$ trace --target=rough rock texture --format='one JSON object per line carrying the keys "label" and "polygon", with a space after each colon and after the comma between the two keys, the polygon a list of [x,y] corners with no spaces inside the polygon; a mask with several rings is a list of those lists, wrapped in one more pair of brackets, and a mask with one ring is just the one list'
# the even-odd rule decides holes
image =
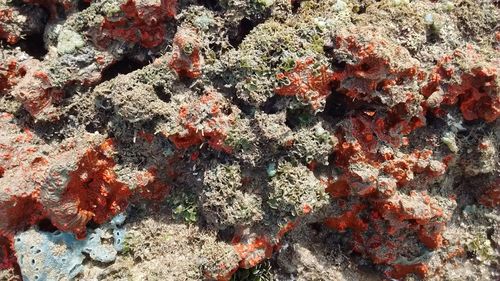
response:
{"label": "rough rock texture", "polygon": [[0,0],[0,280],[266,280],[498,280],[500,276],[500,68],[500,8],[497,0],[209,0],[12,0]]}

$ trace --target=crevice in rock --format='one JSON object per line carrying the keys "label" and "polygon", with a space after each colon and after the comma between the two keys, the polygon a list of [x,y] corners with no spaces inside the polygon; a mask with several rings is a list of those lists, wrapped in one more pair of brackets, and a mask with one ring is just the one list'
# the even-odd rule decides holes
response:
{"label": "crevice in rock", "polygon": [[45,218],[38,222],[37,226],[40,231],[49,232],[54,232],[58,230],[56,226],[54,226],[50,220],[51,219]]}
{"label": "crevice in rock", "polygon": [[291,1],[292,9],[292,13],[297,13],[300,7],[302,0],[293,0]]}
{"label": "crevice in rock", "polygon": [[219,1],[215,0],[199,0],[196,2],[200,5],[202,5],[209,9],[213,11],[221,11],[222,9],[221,4],[220,6]]}
{"label": "crevice in rock", "polygon": [[20,48],[20,49],[29,55],[37,59],[41,60],[47,53],[48,52],[45,46],[43,39],[43,34],[30,34],[32,35],[28,35],[18,42],[17,44]]}
{"label": "crevice in rock", "polygon": [[121,60],[107,67],[102,73],[102,82],[110,80],[116,77],[120,74],[127,74],[134,71],[139,69],[147,65],[148,64],[144,63],[126,57]]}
{"label": "crevice in rock", "polygon": [[278,102],[280,100],[280,96],[276,95],[273,95],[273,96],[267,99],[265,103],[261,106],[261,110],[267,114],[275,114],[279,112],[279,111],[283,109]]}
{"label": "crevice in rock", "polygon": [[306,126],[311,123],[314,117],[312,112],[310,112],[309,108],[305,107],[301,108],[293,109],[286,110],[286,119],[285,123],[289,128],[293,130]]}
{"label": "crevice in rock", "polygon": [[77,7],[79,11],[82,11],[86,9],[90,6],[91,2],[92,1],[86,0],[80,0],[78,1],[78,5]]}
{"label": "crevice in rock", "polygon": [[160,85],[156,85],[153,87],[155,93],[159,99],[166,103],[169,103],[171,100],[171,94],[166,92],[164,88]]}
{"label": "crevice in rock", "polygon": [[218,240],[223,241],[230,242],[233,238],[235,234],[235,230],[236,231],[234,227],[228,227],[228,228],[218,231],[217,236]]}
{"label": "crevice in rock", "polygon": [[245,38],[257,24],[257,23],[254,22],[247,18],[243,18],[240,22],[237,28],[236,32],[234,32],[234,34],[229,36],[229,42],[233,47],[237,48]]}

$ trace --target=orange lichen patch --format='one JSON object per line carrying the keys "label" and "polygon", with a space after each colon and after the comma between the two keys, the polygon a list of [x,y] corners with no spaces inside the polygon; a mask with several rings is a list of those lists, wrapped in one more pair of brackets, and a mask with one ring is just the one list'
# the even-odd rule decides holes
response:
{"label": "orange lichen patch", "polygon": [[10,8],[6,8],[8,9],[0,9],[0,39],[2,39],[6,40],[8,44],[16,44],[19,40],[19,36],[9,31],[7,27],[3,24],[10,22],[14,20],[13,14],[14,14],[12,9]]}
{"label": "orange lichen patch", "polygon": [[203,63],[203,58],[200,52],[200,47],[201,43],[197,32],[191,28],[180,28],[177,32],[173,40],[173,48],[172,55],[169,62],[169,66],[176,71],[179,76],[193,78],[198,78],[201,74],[201,67]]}
{"label": "orange lichen patch", "polygon": [[386,271],[386,275],[392,278],[400,279],[405,277],[406,275],[411,274],[415,274],[421,278],[425,278],[428,274],[428,266],[422,263],[418,263],[416,264],[407,265],[403,264],[394,264],[392,270],[388,271]]}
{"label": "orange lichen patch", "polygon": [[361,211],[365,209],[365,206],[361,204],[355,204],[352,208],[341,215],[340,216],[328,218],[324,221],[325,225],[340,232],[344,232],[348,228],[358,231],[365,231],[368,227],[367,223],[364,222],[358,215]]}
{"label": "orange lichen patch", "polygon": [[409,196],[396,196],[382,202],[379,209],[382,217],[391,222],[391,226],[395,231],[402,226],[401,222],[410,222],[415,226],[417,226],[417,234],[420,241],[427,247],[431,249],[435,249],[441,247],[443,241],[442,234],[445,229],[445,222],[447,218],[444,216],[442,208],[432,201],[430,196],[423,193],[411,192]]}
{"label": "orange lichen patch", "polygon": [[491,185],[481,197],[479,201],[482,205],[493,208],[500,206],[500,178],[496,178],[498,179],[492,184]]}
{"label": "orange lichen patch", "polygon": [[[82,159],[78,162],[77,169],[69,174],[69,180],[65,190],[61,197],[59,204],[67,208],[61,212],[54,212],[54,216],[51,218],[53,222],[60,230],[67,231],[72,231],[80,236],[85,234],[86,225],[88,221],[92,220],[99,224],[103,223],[107,220],[125,209],[129,197],[131,193],[127,186],[117,180],[116,173],[112,170],[116,163],[108,154],[113,148],[113,139],[108,139],[98,147],[90,149],[85,153]],[[69,212],[68,208],[75,211],[73,213]]]}
{"label": "orange lichen patch", "polygon": [[232,148],[224,143],[228,133],[236,118],[228,104],[220,93],[210,91],[191,103],[182,106],[178,116],[179,122],[185,130],[183,132],[168,136],[177,148],[187,148],[202,143],[205,139],[211,147],[217,150],[223,151],[231,154]]}
{"label": "orange lichen patch", "polygon": [[381,195],[388,197],[395,193],[397,187],[405,185],[414,179],[417,175],[422,174],[427,175],[429,180],[443,175],[447,169],[447,165],[437,159],[433,159],[431,150],[414,151],[410,154],[398,153],[397,158],[391,150],[383,151],[379,150],[380,146],[378,134],[368,127],[372,124],[364,117],[352,117],[346,124],[346,128],[339,136],[339,143],[336,148],[335,153],[337,166],[341,168],[343,173],[337,181],[328,183],[327,191],[335,197],[347,196],[351,194],[355,194],[366,197],[372,195],[377,191]]}
{"label": "orange lichen patch", "polygon": [[418,237],[419,239],[427,248],[432,249],[436,249],[441,247],[443,243],[442,231],[443,233],[444,231],[444,225],[446,225],[442,222],[437,222],[433,224],[428,224],[422,225],[418,233]]}
{"label": "orange lichen patch", "polygon": [[398,148],[407,144],[407,136],[412,132],[418,128],[423,127],[425,123],[423,115],[419,117],[410,117],[407,113],[404,105],[398,104],[385,114],[378,114],[368,115],[364,113],[352,116],[345,120],[343,126],[343,131],[337,136],[341,140],[337,148],[337,153],[344,162],[348,159],[357,161],[371,159],[378,162],[380,157],[375,155],[382,144],[387,144],[394,148]]}
{"label": "orange lichen patch", "polygon": [[120,39],[127,42],[134,43],[138,43],[147,48],[153,48],[158,46],[165,41],[166,31],[164,21],[175,16],[176,12],[176,0],[164,0],[151,4],[145,5],[139,2],[132,0],[128,0],[120,6],[121,14],[115,17],[109,18],[105,18],[100,27],[100,33],[98,41],[101,45],[109,45],[109,40],[116,39]]}
{"label": "orange lichen patch", "polygon": [[447,261],[453,259],[457,257],[462,257],[466,254],[466,250],[461,246],[459,246],[454,250],[452,251],[447,254],[446,259]]}
{"label": "orange lichen patch", "polygon": [[234,265],[228,265],[224,263],[221,263],[217,265],[217,271],[215,272],[207,272],[209,271],[204,272],[204,276],[206,280],[228,281],[230,281],[233,275],[239,268],[238,264]]}
{"label": "orange lichen patch", "polygon": [[276,77],[281,86],[275,89],[275,91],[278,95],[287,96],[295,96],[300,101],[304,103],[309,104],[314,111],[323,111],[326,102],[326,98],[331,94],[330,84],[332,80],[332,71],[325,65],[317,65],[313,58],[305,58],[296,62],[294,69],[288,72],[278,74]]}
{"label": "orange lichen patch", "polygon": [[415,174],[424,173],[433,178],[441,176],[445,173],[447,166],[441,162],[431,158],[432,154],[432,150],[424,150],[422,151],[415,151],[411,154],[405,154],[401,157],[387,160],[382,165],[382,169],[384,173],[391,176],[396,179],[398,184],[401,185],[405,184],[414,178]]}
{"label": "orange lichen patch", "polygon": [[255,266],[262,262],[262,261],[271,257],[273,251],[273,247],[269,240],[263,236],[256,236],[252,235],[248,237],[245,237],[242,242],[242,237],[235,237],[232,242],[233,242],[236,253],[237,252],[241,259],[239,264],[241,268],[245,268],[247,269]]}
{"label": "orange lichen patch", "polygon": [[334,44],[334,54],[341,54],[348,57],[353,63],[349,63],[343,68],[335,72],[334,79],[339,82],[339,91],[352,98],[369,102],[380,101],[385,104],[392,106],[397,103],[401,103],[408,99],[415,99],[415,95],[412,91],[405,88],[406,83],[419,78],[418,62],[412,58],[408,51],[394,42],[390,42],[382,36],[378,36],[379,31],[354,28],[354,30],[345,30],[341,31],[333,38]]}
{"label": "orange lichen patch", "polygon": [[370,236],[364,241],[366,249],[366,254],[368,254],[372,261],[376,264],[389,264],[395,261],[397,257],[398,249],[399,243],[396,243],[396,241],[391,241],[391,238],[385,237],[386,233],[381,234],[375,234]]}
{"label": "orange lichen patch", "polygon": [[369,150],[369,147],[362,145],[359,141],[354,138],[347,139],[339,133],[339,141],[336,148],[335,152],[336,160],[336,164],[340,167],[347,167],[351,161],[372,161],[366,157],[371,155],[365,152]]}
{"label": "orange lichen patch", "polygon": [[26,74],[26,70],[22,67],[20,67],[18,63],[14,60],[5,63],[5,65],[0,65],[0,96],[5,91],[11,88],[17,84],[19,78],[21,78]]}
{"label": "orange lichen patch", "polygon": [[202,144],[203,140],[200,135],[194,132],[189,132],[187,135],[181,136],[178,134],[173,135],[169,137],[169,138],[176,147],[176,148],[180,149],[184,149],[188,148],[192,146]]}
{"label": "orange lichen patch", "polygon": [[[324,221],[325,225],[338,231],[352,230],[354,239],[353,244],[353,250],[368,257],[376,264],[392,264],[404,253],[409,239],[421,243],[431,249],[440,248],[443,242],[442,234],[448,219],[439,203],[426,193],[413,191],[406,195],[397,191],[397,181],[401,186],[413,179],[413,174],[429,172],[430,177],[441,175],[444,168],[442,163],[431,159],[432,152],[424,150],[410,154],[403,154],[397,157],[393,154],[382,157],[369,159],[361,157],[351,162],[351,171],[345,174],[327,188],[328,192],[333,193],[334,198],[343,197],[338,201],[339,207],[347,210],[337,217],[329,218]],[[367,181],[365,186],[376,186],[380,194],[364,193],[358,192],[363,184],[363,176]],[[383,174],[371,179],[370,174],[378,174],[372,169],[379,169]],[[365,161],[371,162],[373,166],[363,163]],[[358,202],[359,198],[363,198],[363,203]],[[383,168],[387,168],[386,173]]]}
{"label": "orange lichen patch", "polygon": [[[324,221],[325,225],[339,231],[351,230],[354,238],[353,250],[369,258],[376,264],[392,264],[408,250],[408,245],[426,246],[431,249],[439,248],[443,242],[442,234],[448,217],[444,215],[441,206],[426,193],[410,192],[409,196],[398,191],[399,187],[406,186],[417,178],[431,181],[445,173],[448,161],[435,159],[432,149],[416,150],[411,153],[404,153],[398,149],[407,142],[406,135],[424,125],[420,115],[413,117],[409,114],[405,105],[397,104],[386,113],[374,112],[365,112],[352,116],[346,120],[336,135],[339,141],[335,149],[336,166],[341,169],[341,175],[334,181],[328,182],[326,190],[335,198],[342,198],[338,205],[345,210],[343,214]],[[415,241],[409,244],[408,240]],[[362,211],[363,216],[358,215]]]}
{"label": "orange lichen patch", "polygon": [[[463,51],[455,51],[453,55],[446,56],[440,61],[429,76],[429,80],[426,86],[422,87],[422,92],[428,99],[427,103],[438,101],[435,107],[441,104],[446,105],[453,105],[458,104],[464,119],[469,120],[483,119],[487,122],[494,122],[500,115],[500,98],[498,80],[499,74],[498,65],[499,61],[485,62],[479,53],[478,53],[470,47]],[[463,69],[463,65],[472,65],[471,69]],[[439,113],[440,108],[436,108],[435,112]]]}
{"label": "orange lichen patch", "polygon": [[425,111],[423,110],[416,116],[411,116],[413,115],[407,111],[406,104],[398,104],[390,109],[385,116],[377,116],[373,123],[373,128],[378,140],[383,141],[395,147],[399,147],[407,144],[405,139],[407,135],[417,129],[425,126]]}

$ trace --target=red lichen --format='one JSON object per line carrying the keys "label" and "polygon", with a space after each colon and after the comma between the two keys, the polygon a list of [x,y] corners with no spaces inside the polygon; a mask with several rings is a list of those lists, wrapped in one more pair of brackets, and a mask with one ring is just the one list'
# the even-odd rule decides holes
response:
{"label": "red lichen", "polygon": [[[85,231],[87,222],[92,220],[100,225],[115,215],[123,211],[127,205],[127,201],[131,193],[127,186],[117,180],[116,175],[112,168],[116,165],[114,161],[108,154],[113,150],[113,139],[108,139],[98,147],[90,149],[86,152],[81,160],[77,163],[77,169],[69,174],[69,179],[65,189],[59,201],[59,205],[64,206],[64,212],[53,212],[52,220],[55,226],[64,231],[71,231],[80,236],[85,235]],[[70,213],[71,209],[75,213]]]}
{"label": "red lichen", "polygon": [[334,180],[330,178],[327,183],[326,192],[328,192],[332,197],[337,198],[342,197],[346,197],[350,195],[350,190],[349,185],[347,180],[343,179],[338,180]]}
{"label": "red lichen", "polygon": [[324,223],[327,226],[336,230],[340,232],[344,232],[348,228],[352,229],[356,231],[366,231],[368,226],[363,220],[358,217],[359,212],[366,208],[361,204],[355,204],[352,208],[341,215],[340,216],[327,218]]}
{"label": "red lichen", "polygon": [[[471,120],[482,119],[488,122],[494,122],[500,115],[500,98],[498,80],[498,67],[499,61],[478,63],[485,59],[470,47],[463,51],[456,50],[453,55],[445,56],[437,65],[429,76],[429,80],[426,86],[421,89],[424,96],[428,97],[428,103],[438,103],[434,107],[441,105],[453,105],[458,104],[463,116],[465,120]],[[462,65],[471,65],[470,69],[464,69]],[[439,107],[434,111],[439,114]]]}
{"label": "red lichen", "polygon": [[418,69],[418,62],[412,58],[408,51],[394,42],[388,40],[382,36],[378,36],[378,31],[361,28],[355,28],[351,30],[340,31],[334,38],[334,54],[346,54],[349,59],[349,63],[344,67],[335,72],[334,79],[339,82],[339,91],[354,99],[370,102],[380,102],[392,106],[398,103],[404,103],[407,99],[415,100],[415,93],[405,87],[411,84],[412,81],[420,78],[420,73]]}
{"label": "red lichen", "polygon": [[262,262],[262,261],[271,257],[273,250],[273,246],[266,237],[262,236],[248,235],[242,236],[235,236],[232,242],[236,251],[240,257],[240,261],[239,266],[247,269],[255,266]]}
{"label": "red lichen", "polygon": [[177,32],[173,40],[173,48],[172,55],[169,62],[169,66],[176,71],[179,76],[193,78],[198,78],[201,74],[201,67],[203,63],[203,58],[200,52],[200,46],[201,44],[197,32],[191,28],[180,28]]}
{"label": "red lichen", "polygon": [[421,278],[425,278],[428,274],[428,266],[422,263],[418,263],[416,264],[405,265],[403,264],[395,264],[392,269],[393,270],[387,271],[386,270],[386,275],[392,278],[401,279],[405,277],[406,275],[411,274],[415,274]]}
{"label": "red lichen", "polygon": [[281,86],[280,86],[274,90],[278,95],[287,96],[295,96],[300,101],[310,105],[313,111],[323,111],[326,102],[326,98],[331,94],[330,84],[332,80],[332,73],[326,65],[317,65],[313,58],[306,58],[301,60],[296,61],[294,69],[287,72],[278,74],[276,77]]}
{"label": "red lichen", "polygon": [[379,112],[362,111],[353,113],[344,123],[336,135],[339,141],[335,151],[336,165],[342,173],[334,179],[332,177],[327,183],[326,190],[343,211],[340,215],[328,218],[324,221],[325,225],[340,232],[351,230],[353,237],[353,250],[371,259],[374,263],[391,265],[408,250],[408,245],[417,245],[434,249],[442,246],[444,226],[449,217],[445,215],[440,205],[427,194],[411,191],[407,195],[399,190],[417,179],[430,181],[443,175],[447,169],[446,161],[435,157],[432,150],[426,149],[403,153],[399,148],[408,144],[406,136],[424,124],[419,122],[412,124],[403,119],[403,125],[387,126],[383,124],[397,124],[401,121],[397,115],[392,113],[398,111],[399,105],[388,110],[385,116]]}
{"label": "red lichen", "polygon": [[236,117],[231,113],[231,109],[221,94],[213,91],[209,91],[199,98],[191,103],[181,106],[178,117],[179,123],[185,130],[180,133],[170,135],[169,138],[177,148],[184,149],[201,143],[206,139],[212,148],[231,154],[232,148],[224,143],[227,137],[228,132],[233,124]]}
{"label": "red lichen", "polygon": [[101,25],[98,37],[98,41],[100,45],[107,46],[112,39],[119,39],[131,43],[138,43],[147,48],[153,48],[158,46],[164,42],[166,34],[165,21],[175,16],[176,10],[177,0],[165,0],[152,4],[145,5],[139,1],[128,0],[119,7],[121,11],[119,15],[113,17],[105,18]]}

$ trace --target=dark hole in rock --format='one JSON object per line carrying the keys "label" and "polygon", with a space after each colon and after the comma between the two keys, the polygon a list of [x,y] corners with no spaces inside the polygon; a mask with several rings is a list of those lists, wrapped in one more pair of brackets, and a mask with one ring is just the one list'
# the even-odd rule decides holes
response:
{"label": "dark hole in rock", "polygon": [[215,11],[219,11],[221,10],[221,6],[219,5],[219,1],[217,0],[199,0],[197,1],[199,5],[202,5],[206,7],[211,10]]}
{"label": "dark hole in rock", "polygon": [[223,230],[220,230],[217,235],[219,240],[224,241],[230,241],[233,239],[235,232],[235,231],[234,227],[229,227]]}
{"label": "dark hole in rock", "polygon": [[363,63],[361,66],[361,70],[365,71],[369,71],[371,67],[370,64],[366,63]]}
{"label": "dark hole in rock", "polygon": [[101,128],[101,126],[98,126],[100,125],[94,122],[92,122],[90,123],[85,126],[85,130],[89,133],[92,133],[99,132]]}
{"label": "dark hole in rock", "polygon": [[493,239],[493,235],[495,230],[493,229],[495,228],[488,228],[486,232],[487,238],[491,240]]}
{"label": "dark hole in rock", "polygon": [[320,233],[323,229],[323,225],[320,223],[312,223],[308,225],[316,234]]}
{"label": "dark hole in rock", "polygon": [[322,114],[327,116],[331,118],[341,118],[345,116],[348,112],[349,110],[349,106],[350,102],[348,100],[349,98],[345,95],[335,90],[333,90],[331,94],[327,97],[326,101],[325,108]]}
{"label": "dark hole in rock", "polygon": [[[246,115],[251,116],[254,114],[255,110],[255,108],[247,102],[243,100],[236,97],[233,98],[233,103]],[[227,111],[228,113],[226,114],[230,114],[232,112]]]}
{"label": "dark hole in rock", "polygon": [[466,251],[466,255],[467,259],[475,259],[476,257],[475,253],[471,251]]}
{"label": "dark hole in rock", "polygon": [[441,40],[440,39],[439,31],[434,27],[430,27],[427,29],[426,36],[427,42],[432,43],[436,43]]}
{"label": "dark hole in rock", "polygon": [[60,19],[66,19],[66,13],[65,9],[63,5],[59,3],[56,4],[56,8],[57,18]]}
{"label": "dark hole in rock", "polygon": [[158,98],[163,101],[163,102],[168,103],[171,101],[171,94],[166,92],[165,91],[164,87],[163,87],[160,85],[155,85],[154,87],[154,91]]}
{"label": "dark hole in rock", "polygon": [[37,225],[40,231],[49,232],[53,232],[57,230],[57,227],[54,226],[50,220],[50,219],[45,218],[47,219],[42,219]]}
{"label": "dark hole in rock", "polygon": [[102,81],[107,81],[112,79],[116,77],[120,74],[126,74],[132,72],[141,68],[145,66],[146,64],[137,61],[129,58],[123,58],[123,59],[111,65],[105,69],[102,73]]}
{"label": "dark hole in rock", "polygon": [[243,18],[240,23],[235,34],[229,37],[229,41],[230,43],[233,47],[237,47],[251,31],[256,25],[254,22],[249,19],[245,18]]}
{"label": "dark hole in rock", "polygon": [[29,55],[37,59],[41,59],[46,55],[48,51],[45,47],[43,39],[43,34],[30,34],[32,35],[27,35],[24,39],[19,42],[18,44],[22,51],[26,52]]}
{"label": "dark hole in rock", "polygon": [[365,4],[361,4],[363,5],[358,6],[356,10],[356,13],[359,14],[363,14],[366,12],[367,6]]}
{"label": "dark hole in rock", "polygon": [[89,229],[97,229],[99,226],[100,225],[93,220],[91,220],[87,223],[86,227]]}
{"label": "dark hole in rock", "polygon": [[279,104],[277,103],[280,97],[276,95],[273,96],[266,100],[267,101],[263,104],[261,109],[267,114],[274,114],[278,113],[281,109],[279,106]]}
{"label": "dark hole in rock", "polygon": [[345,61],[342,61],[334,60],[332,64],[333,68],[336,70],[344,70],[346,68],[347,64]]}
{"label": "dark hole in rock", "polygon": [[425,117],[427,127],[428,126],[438,129],[443,128],[441,127],[446,126],[446,121],[441,118],[437,116],[433,113],[431,111],[427,111]]}
{"label": "dark hole in rock", "polygon": [[289,128],[293,130],[297,128],[303,127],[309,125],[312,121],[314,117],[313,113],[306,107],[302,108],[294,109],[287,110],[286,115],[286,119],[285,123]]}
{"label": "dark hole in rock", "polygon": [[83,11],[84,10],[90,6],[91,1],[87,0],[79,0],[78,3],[78,7],[77,7],[79,11]]}

